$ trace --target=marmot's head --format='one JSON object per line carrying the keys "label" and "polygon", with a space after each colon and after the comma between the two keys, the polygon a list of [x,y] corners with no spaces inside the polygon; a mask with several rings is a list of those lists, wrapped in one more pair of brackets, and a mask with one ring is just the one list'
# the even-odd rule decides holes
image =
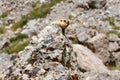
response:
{"label": "marmot's head", "polygon": [[63,29],[67,28],[69,24],[69,21],[64,19],[61,19],[57,21],[58,26],[62,28]]}

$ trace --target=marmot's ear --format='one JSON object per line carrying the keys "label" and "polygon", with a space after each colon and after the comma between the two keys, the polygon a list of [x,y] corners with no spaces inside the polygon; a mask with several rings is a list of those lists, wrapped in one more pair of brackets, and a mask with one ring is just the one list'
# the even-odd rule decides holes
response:
{"label": "marmot's ear", "polygon": [[67,20],[67,27],[70,23],[69,20],[68,22]]}

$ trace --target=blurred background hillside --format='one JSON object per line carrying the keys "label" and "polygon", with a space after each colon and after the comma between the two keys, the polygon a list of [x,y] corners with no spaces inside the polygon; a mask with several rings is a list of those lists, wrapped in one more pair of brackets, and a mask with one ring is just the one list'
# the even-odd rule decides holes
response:
{"label": "blurred background hillside", "polygon": [[[120,22],[120,0],[0,0],[0,80],[120,80]],[[61,33],[61,29],[55,24],[50,24],[55,21],[60,19],[65,19],[70,21],[70,24],[65,31],[66,35],[70,42],[66,42],[65,37]]]}

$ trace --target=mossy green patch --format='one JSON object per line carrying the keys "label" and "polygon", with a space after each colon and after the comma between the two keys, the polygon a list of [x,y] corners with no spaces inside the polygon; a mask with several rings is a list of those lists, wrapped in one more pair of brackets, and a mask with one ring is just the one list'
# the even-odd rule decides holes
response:
{"label": "mossy green patch", "polygon": [[110,70],[120,70],[120,65],[116,65],[118,66],[108,67]]}
{"label": "mossy green patch", "polygon": [[6,32],[5,27],[3,26],[1,27],[0,28],[0,34],[2,34]]}
{"label": "mossy green patch", "polygon": [[73,43],[74,44],[78,44],[79,42],[78,38],[74,38]]}
{"label": "mossy green patch", "polygon": [[6,47],[5,47],[4,51],[10,54],[13,53],[17,53],[25,48],[29,43],[29,39],[27,35],[23,34],[18,34],[17,36],[10,39],[10,44]]}
{"label": "mossy green patch", "polygon": [[5,48],[5,52],[9,53],[7,54],[17,53],[22,50],[29,44],[29,40],[23,41],[18,40],[14,42],[13,42],[7,47]]}
{"label": "mossy green patch", "polygon": [[120,70],[120,65],[116,65],[118,66],[114,67],[114,69],[119,70]]}
{"label": "mossy green patch", "polygon": [[120,37],[120,32],[116,31],[113,31],[115,32],[111,32],[113,33],[117,35],[118,35],[119,39]]}
{"label": "mossy green patch", "polygon": [[37,6],[39,2],[40,1],[35,1],[37,2],[34,2],[31,4],[32,8],[38,7]]}
{"label": "mossy green patch", "polygon": [[112,26],[116,25],[115,24],[114,21],[115,21],[113,17],[109,17],[102,20],[104,21],[108,21],[108,23]]}
{"label": "mossy green patch", "polygon": [[18,34],[17,36],[10,39],[10,42],[12,42],[25,39],[26,38],[28,38],[28,35],[24,34]]}
{"label": "mossy green patch", "polygon": [[114,17],[110,17],[103,19],[103,21],[107,21],[112,27],[114,30],[115,31],[111,32],[117,35],[118,35],[119,39],[120,37],[120,32],[117,30],[120,30],[120,26],[116,26],[115,24],[115,20]]}
{"label": "mossy green patch", "polygon": [[28,21],[27,17],[22,17],[22,19],[18,21],[12,26],[12,30],[14,31],[18,29],[19,28],[23,28],[23,27]]}
{"label": "mossy green patch", "polygon": [[8,16],[8,12],[4,12],[4,13],[1,14],[3,15],[0,15],[0,18],[4,18]]}

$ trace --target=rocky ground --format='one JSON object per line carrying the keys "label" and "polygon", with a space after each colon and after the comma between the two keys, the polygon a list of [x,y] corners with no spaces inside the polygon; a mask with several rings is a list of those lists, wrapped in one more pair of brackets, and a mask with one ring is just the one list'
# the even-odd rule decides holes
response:
{"label": "rocky ground", "polygon": [[[53,6],[50,6],[50,9],[43,5],[52,1],[60,1],[58,0],[19,0],[1,0],[0,3],[0,61],[0,80],[120,80],[120,9],[120,1],[118,0],[62,0],[58,3]],[[55,24],[51,24],[52,22],[64,18],[70,20],[70,24],[66,30],[66,36],[68,37],[69,41],[62,35],[61,28]],[[30,12],[34,10],[34,9],[39,11],[38,6],[43,6],[43,9],[39,9],[45,12],[46,16],[42,17],[38,15],[36,15],[40,17],[29,17],[31,16]],[[22,27],[15,29],[17,30],[12,30],[12,28],[16,22],[18,27],[22,22]],[[25,48],[19,49],[22,47],[18,44],[23,44]],[[35,15],[40,12],[35,12],[34,15]],[[22,19],[26,19],[23,22]],[[27,45],[26,42],[30,42]],[[47,15],[46,13],[47,10]]]}

